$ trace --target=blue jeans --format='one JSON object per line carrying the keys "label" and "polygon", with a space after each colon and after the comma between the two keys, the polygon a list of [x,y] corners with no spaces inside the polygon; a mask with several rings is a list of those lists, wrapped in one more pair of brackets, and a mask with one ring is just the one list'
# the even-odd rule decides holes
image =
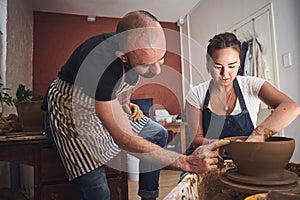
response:
{"label": "blue jeans", "polygon": [[[97,200],[100,198],[99,197],[104,200],[110,200],[110,191],[107,182],[106,176],[105,169],[104,165],[94,170],[75,179],[71,182],[76,188],[78,193],[79,200]],[[47,112],[45,119],[45,132],[51,145],[55,147],[55,149],[58,153],[53,137],[51,132],[49,115]]]}
{"label": "blue jeans", "polygon": [[78,192],[79,196],[79,200],[100,200],[98,199],[106,200],[110,200],[110,190],[108,186],[106,176],[105,169],[104,165],[92,171],[73,180],[72,183],[76,188]]}
{"label": "blue jeans", "polygon": [[[159,167],[152,164],[144,161],[141,158],[140,161],[139,172],[146,172],[144,173],[140,173],[139,176],[139,188],[138,195],[145,198],[154,198],[158,197],[159,193],[159,180],[160,172]],[[166,146],[168,137],[168,132],[164,127],[157,123],[149,119],[147,124],[144,127],[139,134],[139,136],[140,136],[151,142],[156,144],[162,147]]]}
{"label": "blue jeans", "polygon": [[[73,180],[72,182],[78,190],[79,194],[80,200],[98,200],[100,196],[100,198],[104,200],[110,200],[110,191],[107,182],[104,165],[101,167],[96,169]],[[158,186],[159,182],[160,170],[158,170],[158,167],[150,163],[140,160],[140,172],[147,171],[146,173],[139,173],[139,188],[138,195],[145,198],[154,198],[158,197],[159,193]],[[141,131],[139,135],[149,141],[163,147],[167,144],[168,134],[167,130],[159,124],[149,119],[147,123]],[[54,140],[51,132],[49,118],[47,113],[45,121],[45,131],[51,144],[55,146]]]}

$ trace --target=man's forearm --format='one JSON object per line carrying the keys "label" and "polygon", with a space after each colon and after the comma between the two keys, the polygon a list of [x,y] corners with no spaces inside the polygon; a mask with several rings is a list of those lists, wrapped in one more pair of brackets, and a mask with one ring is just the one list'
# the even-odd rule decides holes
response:
{"label": "man's forearm", "polygon": [[[150,162],[160,167],[170,166],[175,168],[184,170],[185,155],[180,154],[173,151],[170,151],[162,148],[157,145],[150,142],[140,137],[136,136],[128,145],[121,147],[124,150],[128,153],[148,162]],[[144,152],[142,153],[136,153],[138,152]]]}

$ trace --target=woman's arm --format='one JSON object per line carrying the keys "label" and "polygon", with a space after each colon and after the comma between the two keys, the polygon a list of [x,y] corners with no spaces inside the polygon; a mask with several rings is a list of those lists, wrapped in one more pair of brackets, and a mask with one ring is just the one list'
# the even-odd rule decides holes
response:
{"label": "woman's arm", "polygon": [[275,110],[260,124],[257,127],[249,137],[248,141],[263,140],[267,138],[280,131],[291,123],[300,113],[300,107],[289,97],[278,90],[269,83],[265,82],[262,86],[258,96],[265,103]]}

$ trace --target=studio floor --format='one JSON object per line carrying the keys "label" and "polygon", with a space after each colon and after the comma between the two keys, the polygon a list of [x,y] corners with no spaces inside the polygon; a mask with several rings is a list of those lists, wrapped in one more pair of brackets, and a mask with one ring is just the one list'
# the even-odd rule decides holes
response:
{"label": "studio floor", "polygon": [[[161,174],[160,178],[159,187],[160,189],[159,196],[157,199],[157,200],[161,200],[178,184],[179,178],[181,171],[180,171],[164,169],[162,171],[161,169]],[[141,198],[137,195],[138,189],[138,182],[129,180],[128,183],[128,199],[131,200],[140,200]]]}

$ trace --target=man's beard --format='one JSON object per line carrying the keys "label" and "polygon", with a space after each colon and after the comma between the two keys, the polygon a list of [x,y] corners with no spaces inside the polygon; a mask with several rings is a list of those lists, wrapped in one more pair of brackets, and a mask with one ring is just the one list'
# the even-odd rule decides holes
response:
{"label": "man's beard", "polygon": [[156,75],[150,72],[144,74],[140,74],[142,77],[147,78],[151,78],[155,76]]}

